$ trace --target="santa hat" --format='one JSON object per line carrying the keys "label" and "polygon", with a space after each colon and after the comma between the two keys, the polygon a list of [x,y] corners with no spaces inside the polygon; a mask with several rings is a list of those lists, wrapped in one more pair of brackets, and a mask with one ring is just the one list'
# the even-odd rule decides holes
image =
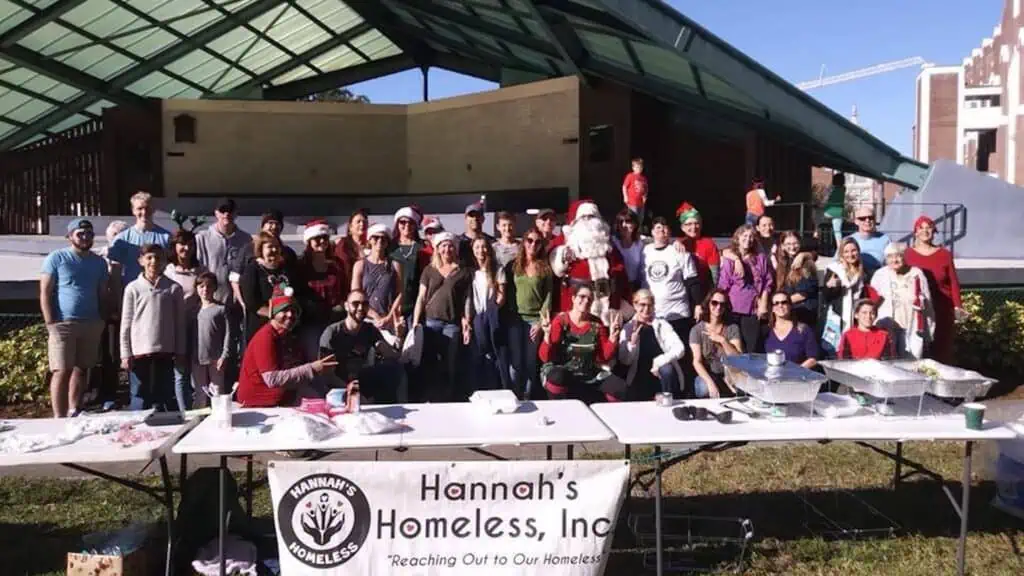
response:
{"label": "santa hat", "polygon": [[274,288],[270,301],[270,307],[271,317],[290,308],[294,309],[296,313],[300,312],[297,302],[294,297],[294,289],[286,284],[280,284]]}
{"label": "santa hat", "polygon": [[569,208],[568,219],[569,223],[575,222],[578,218],[585,217],[593,217],[600,218],[600,213],[596,204],[591,199],[579,199],[571,203]]}
{"label": "santa hat", "polygon": [[370,226],[367,231],[367,238],[371,238],[375,236],[383,236],[386,238],[390,239],[390,232],[385,224],[377,223]]}
{"label": "santa hat", "polygon": [[445,242],[455,242],[455,235],[450,232],[442,231],[437,233],[433,236],[431,240],[433,245],[435,249]]}
{"label": "santa hat", "polygon": [[415,206],[407,206],[399,209],[394,215],[394,223],[396,224],[403,218],[411,220],[418,226],[419,226],[422,220],[422,215]]}
{"label": "santa hat", "polygon": [[701,222],[701,217],[699,211],[694,206],[689,203],[684,201],[678,208],[676,212],[676,216],[681,224],[685,224],[690,221],[694,221]]}
{"label": "santa hat", "polygon": [[325,219],[315,219],[306,223],[303,233],[303,239],[304,243],[308,243],[312,239],[323,236],[330,236],[331,230],[329,225]]}
{"label": "santa hat", "polygon": [[424,232],[433,231],[437,232],[445,229],[442,224],[438,218],[434,216],[428,216],[423,219],[422,227]]}

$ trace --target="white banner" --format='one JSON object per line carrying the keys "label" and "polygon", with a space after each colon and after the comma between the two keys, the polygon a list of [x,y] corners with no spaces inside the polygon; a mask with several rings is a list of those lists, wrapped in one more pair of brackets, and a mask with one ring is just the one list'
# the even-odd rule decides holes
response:
{"label": "white banner", "polygon": [[283,575],[439,575],[564,574],[595,576],[603,574],[629,475],[629,462],[618,460],[587,460],[579,461],[425,462],[271,462],[268,471]]}

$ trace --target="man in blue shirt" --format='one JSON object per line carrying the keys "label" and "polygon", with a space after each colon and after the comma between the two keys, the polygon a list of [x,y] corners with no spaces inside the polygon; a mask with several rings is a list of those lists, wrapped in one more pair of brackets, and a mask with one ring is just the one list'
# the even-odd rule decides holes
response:
{"label": "man in blue shirt", "polygon": [[156,244],[167,250],[170,240],[170,232],[154,223],[153,218],[154,209],[152,205],[151,196],[148,192],[138,191],[130,199],[132,212],[136,219],[135,224],[117,235],[108,250],[108,257],[122,265],[122,278],[125,285],[138,277],[142,270],[138,262],[141,246],[148,244]]}
{"label": "man in blue shirt", "polygon": [[43,262],[40,284],[40,306],[48,332],[48,360],[52,376],[50,384],[51,401],[54,417],[75,416],[79,411],[78,404],[86,388],[88,371],[98,360],[99,340],[104,327],[104,309],[108,286],[107,264],[103,258],[91,252],[94,236],[93,226],[89,220],[78,218],[68,223],[67,232],[70,246],[50,253]]}
{"label": "man in blue shirt", "polygon": [[868,278],[885,263],[884,249],[892,242],[886,234],[877,231],[877,223],[874,208],[871,204],[862,204],[855,211],[855,220],[858,231],[850,236],[856,241],[861,252],[861,258]]}

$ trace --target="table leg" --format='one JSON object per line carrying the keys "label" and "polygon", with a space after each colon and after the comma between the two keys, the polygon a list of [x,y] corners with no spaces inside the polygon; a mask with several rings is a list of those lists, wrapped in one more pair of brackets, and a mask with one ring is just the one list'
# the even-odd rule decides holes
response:
{"label": "table leg", "polygon": [[246,458],[247,463],[246,474],[246,508],[247,516],[251,521],[253,513],[253,455],[247,455]]}
{"label": "table leg", "polygon": [[227,529],[226,524],[226,505],[225,501],[226,481],[226,476],[228,467],[227,456],[220,456],[219,483],[219,491],[218,538],[219,564],[220,562],[219,572],[220,576],[226,576],[225,542]]}
{"label": "table leg", "polygon": [[663,576],[664,569],[663,562],[663,545],[662,522],[662,477],[661,461],[660,457],[661,453],[660,446],[654,446],[655,500],[655,519],[656,553],[656,560],[657,564],[656,571],[657,576]]}
{"label": "table leg", "polygon": [[174,550],[176,537],[174,524],[175,518],[174,511],[173,488],[171,477],[168,466],[166,456],[161,456],[159,460],[161,475],[161,479],[163,483],[163,502],[166,509],[167,533],[168,540],[167,544],[165,566],[165,576],[172,576],[174,573]]}
{"label": "table leg", "polygon": [[965,561],[968,527],[970,497],[971,485],[971,476],[973,441],[966,441],[965,446],[963,466],[962,489],[960,511],[960,532],[957,551],[957,575],[962,576],[965,574]]}
{"label": "table leg", "polygon": [[568,444],[566,448],[567,460],[573,461],[574,457],[574,445],[572,444]]}
{"label": "table leg", "polygon": [[895,461],[895,465],[892,485],[893,489],[898,489],[901,483],[903,454],[903,443],[897,440],[896,446]]}
{"label": "table leg", "polygon": [[179,491],[183,500],[185,496],[185,486],[188,474],[187,454],[180,454],[179,475]]}
{"label": "table leg", "polygon": [[631,458],[631,445],[627,444],[624,448],[624,459],[626,460],[630,460]]}
{"label": "table leg", "polygon": [[549,445],[546,446],[546,459],[549,461],[553,459],[553,446],[549,444]]}

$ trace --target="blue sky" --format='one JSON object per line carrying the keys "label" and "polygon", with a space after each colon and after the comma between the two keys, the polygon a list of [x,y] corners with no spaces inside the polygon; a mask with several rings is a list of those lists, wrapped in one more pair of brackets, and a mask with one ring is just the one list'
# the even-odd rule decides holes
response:
{"label": "blue sky", "polygon": [[[826,65],[826,76],[917,55],[939,65],[959,64],[1000,21],[1004,0],[859,0],[852,2],[827,0],[672,0],[667,3],[793,83],[817,78],[822,65]],[[911,128],[914,121],[915,79],[920,69],[906,69],[812,91],[812,95],[846,117],[856,104],[862,126],[906,155],[911,152]],[[409,103],[421,99],[421,74],[416,70],[362,83],[351,88],[378,103]],[[430,71],[431,99],[491,89],[493,84],[440,70]]]}

